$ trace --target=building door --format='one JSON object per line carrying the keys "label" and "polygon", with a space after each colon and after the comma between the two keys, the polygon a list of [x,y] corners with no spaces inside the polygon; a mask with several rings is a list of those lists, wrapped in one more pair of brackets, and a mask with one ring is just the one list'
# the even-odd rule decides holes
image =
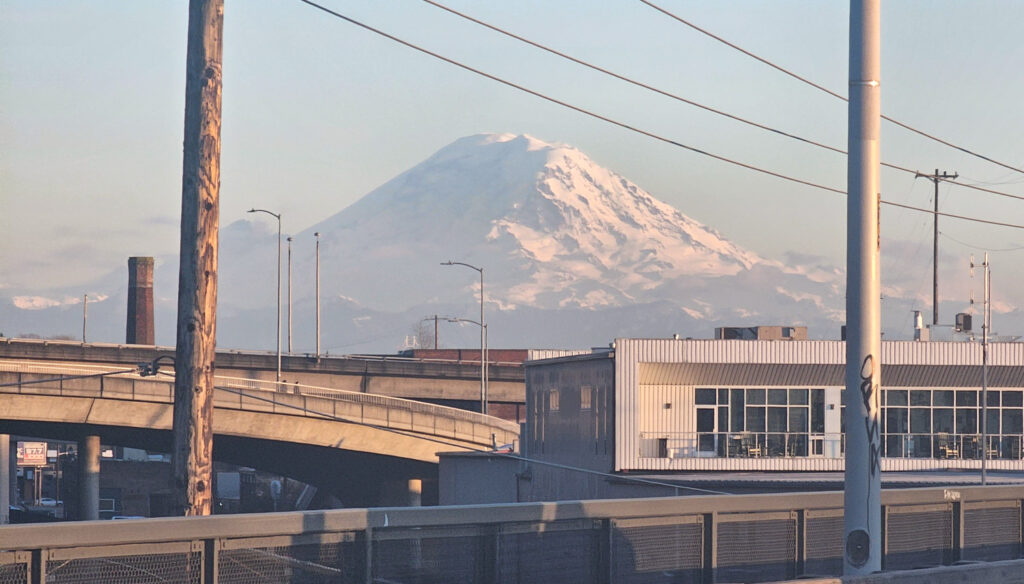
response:
{"label": "building door", "polygon": [[712,456],[716,454],[717,430],[717,423],[716,408],[712,407],[697,407],[697,418],[696,422],[698,453],[699,456]]}

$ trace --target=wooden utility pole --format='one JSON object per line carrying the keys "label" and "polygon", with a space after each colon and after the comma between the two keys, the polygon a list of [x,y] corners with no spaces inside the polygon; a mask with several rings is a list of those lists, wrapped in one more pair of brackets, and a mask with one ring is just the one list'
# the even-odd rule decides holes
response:
{"label": "wooden utility pole", "polygon": [[220,133],[221,123],[223,0],[190,0],[188,32],[182,193],[181,232],[173,430],[174,440],[172,457],[175,500],[178,513],[185,515],[210,515],[212,506],[212,427],[218,254]]}
{"label": "wooden utility pole", "polygon": [[925,178],[931,180],[934,184],[933,246],[933,325],[938,325],[939,317],[938,278],[937,279],[938,265],[938,217],[939,219],[938,186],[940,181],[954,179],[958,178],[958,172],[951,175],[944,171],[940,175],[938,168],[933,175],[924,174],[919,172],[915,173],[915,178]]}

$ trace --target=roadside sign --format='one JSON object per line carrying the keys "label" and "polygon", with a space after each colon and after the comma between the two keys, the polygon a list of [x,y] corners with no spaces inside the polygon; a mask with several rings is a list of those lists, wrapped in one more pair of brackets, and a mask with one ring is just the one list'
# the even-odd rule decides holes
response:
{"label": "roadside sign", "polygon": [[45,466],[47,463],[47,442],[23,442],[19,441],[17,447],[17,464],[20,466]]}

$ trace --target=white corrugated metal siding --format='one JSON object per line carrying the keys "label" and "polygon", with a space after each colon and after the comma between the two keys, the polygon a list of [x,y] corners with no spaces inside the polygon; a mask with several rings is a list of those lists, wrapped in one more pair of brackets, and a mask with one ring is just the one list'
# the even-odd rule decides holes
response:
{"label": "white corrugated metal siding", "polygon": [[[775,470],[842,471],[843,458],[776,458],[730,459],[713,457],[667,458],[641,456],[641,432],[691,433],[695,431],[694,385],[748,387],[841,386],[846,344],[841,341],[763,341],[737,340],[616,339],[615,344],[615,470]],[[922,387],[967,387],[980,385],[981,348],[980,343],[889,341],[882,343],[883,386]],[[1024,387],[1024,343],[991,343],[989,349],[990,387]],[[948,467],[969,468],[972,461],[948,461],[925,459],[883,459],[884,470],[917,470]],[[993,461],[993,467],[1024,470],[1024,461]],[[674,405],[666,411],[666,402]]]}

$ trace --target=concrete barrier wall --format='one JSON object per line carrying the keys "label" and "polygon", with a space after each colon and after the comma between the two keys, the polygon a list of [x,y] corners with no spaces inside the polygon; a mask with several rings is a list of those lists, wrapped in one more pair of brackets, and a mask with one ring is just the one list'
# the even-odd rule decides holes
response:
{"label": "concrete barrier wall", "polygon": [[867,576],[852,577],[790,580],[773,584],[1024,584],[1024,559],[974,564],[889,572],[884,572]]}

